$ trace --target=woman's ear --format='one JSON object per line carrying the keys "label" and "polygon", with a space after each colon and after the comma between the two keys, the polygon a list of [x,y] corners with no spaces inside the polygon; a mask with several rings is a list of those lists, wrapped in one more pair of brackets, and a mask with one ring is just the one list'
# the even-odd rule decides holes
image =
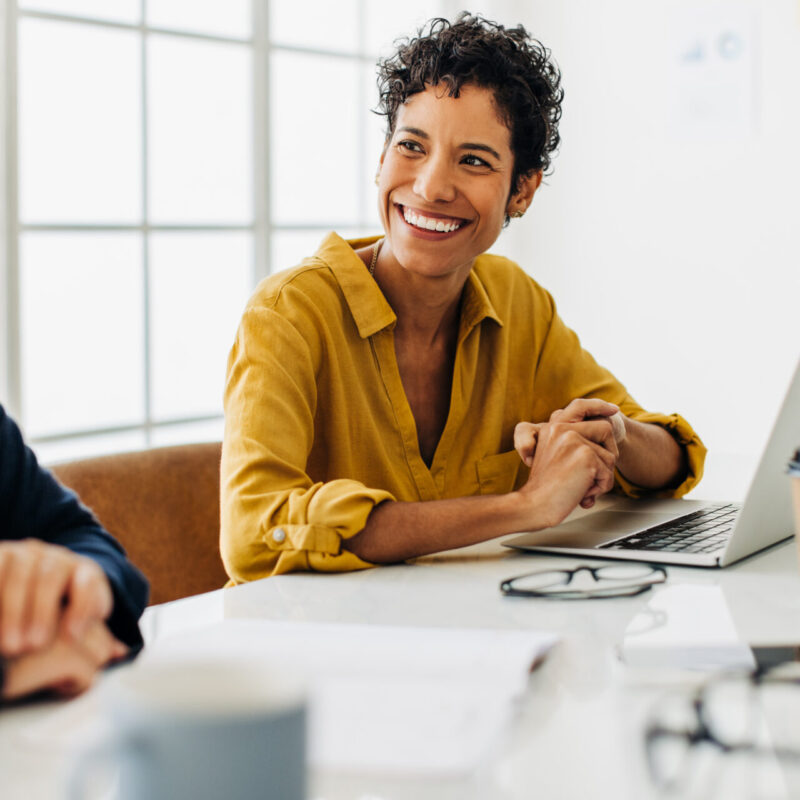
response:
{"label": "woman's ear", "polygon": [[507,212],[508,216],[517,218],[523,216],[532,202],[535,193],[541,184],[542,178],[542,170],[536,170],[519,178],[517,190],[510,198],[507,208]]}

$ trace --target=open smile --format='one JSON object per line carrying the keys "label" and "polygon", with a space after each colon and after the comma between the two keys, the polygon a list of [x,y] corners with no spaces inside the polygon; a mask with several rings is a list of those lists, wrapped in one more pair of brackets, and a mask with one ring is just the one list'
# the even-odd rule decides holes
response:
{"label": "open smile", "polygon": [[437,239],[456,232],[470,223],[470,220],[419,210],[399,204],[395,204],[399,213],[406,224],[420,233],[433,234]]}

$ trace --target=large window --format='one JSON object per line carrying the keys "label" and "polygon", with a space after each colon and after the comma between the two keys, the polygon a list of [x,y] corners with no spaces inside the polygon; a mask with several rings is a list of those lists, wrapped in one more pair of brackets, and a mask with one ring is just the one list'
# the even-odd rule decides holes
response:
{"label": "large window", "polygon": [[382,140],[382,121],[369,111],[375,104],[374,62],[392,41],[441,9],[442,3],[406,2],[401,11],[367,0],[296,2],[290,0],[203,2],[196,0],[22,0],[8,4],[6,47],[6,250],[5,255],[7,396],[0,399],[20,421],[44,461],[222,436],[222,394],[226,358],[245,300],[260,277],[309,255],[327,230],[355,235],[377,231],[373,179]]}

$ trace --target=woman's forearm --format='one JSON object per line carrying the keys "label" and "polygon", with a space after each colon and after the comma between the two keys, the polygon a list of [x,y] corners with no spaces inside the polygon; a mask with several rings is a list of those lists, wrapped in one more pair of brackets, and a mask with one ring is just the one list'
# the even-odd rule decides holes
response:
{"label": "woman's forearm", "polygon": [[647,489],[657,489],[678,486],[686,476],[687,468],[687,460],[686,451],[665,428],[655,424],[639,422],[626,417],[625,422],[626,433],[624,441],[620,444],[617,465],[619,472],[628,480],[637,486]]}
{"label": "woman's forearm", "polygon": [[532,529],[536,524],[535,514],[525,514],[523,499],[517,492],[504,495],[493,495],[422,502],[385,502],[373,510],[364,529],[355,536],[343,541],[343,547],[364,560],[373,563],[393,563],[436,552],[466,546],[519,530]]}

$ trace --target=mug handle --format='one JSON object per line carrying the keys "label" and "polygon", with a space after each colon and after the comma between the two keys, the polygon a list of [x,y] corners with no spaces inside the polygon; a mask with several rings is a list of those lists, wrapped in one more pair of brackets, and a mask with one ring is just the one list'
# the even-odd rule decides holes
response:
{"label": "mug handle", "polygon": [[104,762],[119,765],[124,762],[132,763],[138,766],[144,766],[149,759],[145,752],[134,739],[128,736],[119,736],[93,746],[80,753],[70,772],[67,785],[67,800],[83,800],[86,796],[86,784],[94,769]]}

